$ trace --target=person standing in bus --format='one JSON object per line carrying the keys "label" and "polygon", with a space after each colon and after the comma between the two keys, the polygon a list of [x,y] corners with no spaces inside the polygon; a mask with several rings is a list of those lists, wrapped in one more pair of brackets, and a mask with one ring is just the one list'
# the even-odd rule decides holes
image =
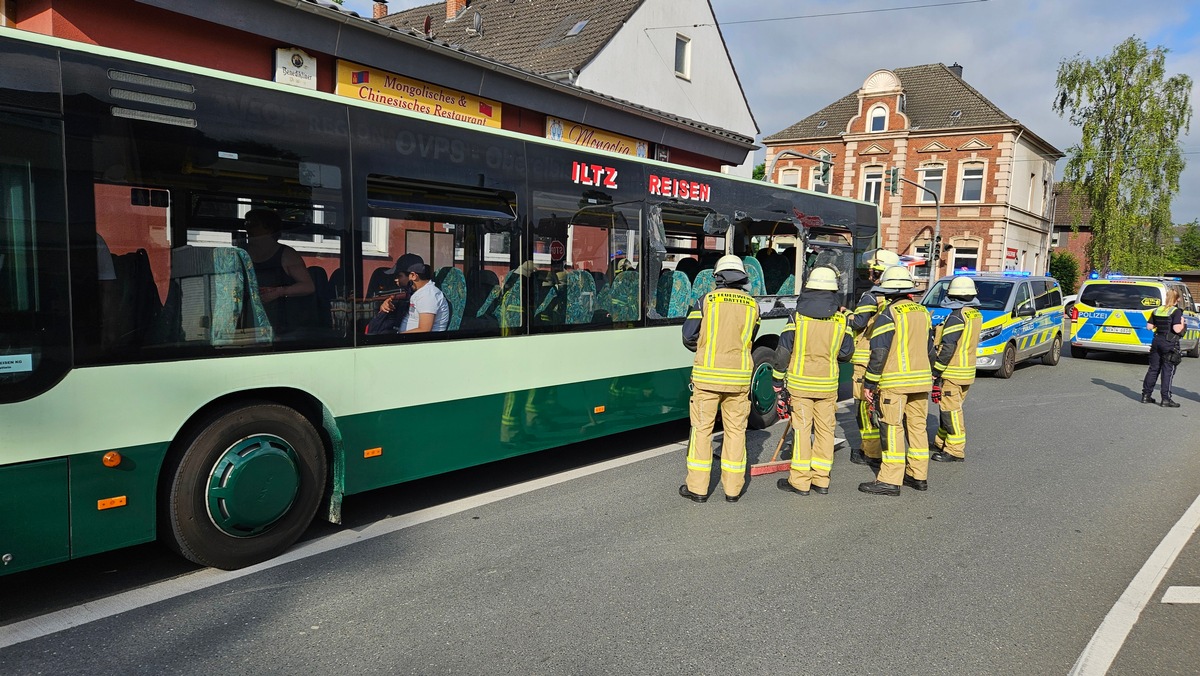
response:
{"label": "person standing in bus", "polygon": [[[871,288],[863,293],[848,321],[848,326],[855,334],[855,351],[851,360],[853,365],[852,394],[856,401],[857,419],[860,436],[860,447],[851,450],[850,461],[857,464],[879,467],[881,456],[880,433],[869,413],[869,407],[864,396],[864,377],[870,353],[869,341],[875,318],[886,306],[886,299]],[[899,264],[899,255],[885,249],[878,249],[867,253],[866,258],[871,284],[877,284],[881,275],[887,267]]]}
{"label": "person standing in bus", "polygon": [[724,432],[721,454],[721,476],[727,502],[738,502],[744,491],[746,467],[745,433],[750,410],[749,392],[754,366],[752,351],[760,322],[757,302],[747,291],[749,280],[741,259],[734,255],[725,255],[718,260],[714,268],[716,289],[702,297],[688,314],[682,329],[684,346],[696,353],[691,377],[692,393],[690,401],[691,432],[688,446],[686,483],[679,487],[679,495],[695,502],[705,502],[708,498],[713,454],[711,437],[718,409],[722,416]]}
{"label": "person standing in bus", "polygon": [[793,434],[793,455],[789,476],[778,480],[778,489],[807,496],[811,490],[821,494],[828,494],[833,459],[836,407],[840,362],[849,361],[854,351],[853,336],[847,329],[845,315],[839,312],[837,271],[827,266],[818,266],[811,271],[795,311],[780,336],[774,359],[773,385],[785,409],[790,407],[790,417]]}
{"label": "person standing in bus", "polygon": [[261,208],[249,210],[245,218],[247,240],[243,247],[251,257],[258,285],[259,296],[268,318],[276,333],[285,333],[295,327],[296,322],[286,312],[284,299],[311,296],[315,291],[315,285],[302,257],[295,249],[279,242],[282,230],[282,220],[274,210]]}
{"label": "person standing in bus", "polygon": [[1167,289],[1166,294],[1166,303],[1153,311],[1148,319],[1148,325],[1154,332],[1149,355],[1149,366],[1142,385],[1141,403],[1155,403],[1152,395],[1155,383],[1161,375],[1161,399],[1160,406],[1174,408],[1181,406],[1171,398],[1171,389],[1173,377],[1176,367],[1181,360],[1180,339],[1185,329],[1185,324],[1182,311],[1178,306],[1179,294],[1175,289]]}
{"label": "person standing in bus", "polygon": [[937,329],[934,341],[937,346],[931,358],[934,379],[931,400],[940,407],[938,432],[934,442],[935,450],[930,459],[940,462],[960,462],[964,460],[966,433],[963,415],[963,404],[968,391],[976,376],[976,356],[983,317],[976,307],[976,285],[970,277],[955,276],[950,283],[942,306],[950,308],[951,312]]}

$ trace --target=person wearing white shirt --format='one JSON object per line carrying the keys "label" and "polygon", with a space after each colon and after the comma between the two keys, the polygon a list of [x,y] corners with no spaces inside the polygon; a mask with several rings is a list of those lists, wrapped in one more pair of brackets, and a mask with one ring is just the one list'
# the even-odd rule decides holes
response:
{"label": "person wearing white shirt", "polygon": [[402,333],[417,333],[446,331],[450,318],[450,307],[443,294],[432,281],[433,268],[422,263],[412,265],[408,270],[408,279],[415,290],[410,299],[410,306]]}

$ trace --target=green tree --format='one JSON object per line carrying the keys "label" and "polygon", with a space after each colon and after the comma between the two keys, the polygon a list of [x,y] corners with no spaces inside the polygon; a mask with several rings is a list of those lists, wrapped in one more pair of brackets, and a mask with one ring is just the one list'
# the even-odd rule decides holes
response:
{"label": "green tree", "polygon": [[1171,267],[1176,270],[1183,270],[1200,269],[1200,222],[1195,220],[1183,227],[1179,237],[1179,244],[1172,248],[1171,255]]}
{"label": "green tree", "polygon": [[1079,278],[1080,270],[1078,261],[1071,253],[1063,251],[1052,251],[1050,255],[1049,268],[1049,275],[1058,281],[1065,293],[1069,294],[1075,291]]}
{"label": "green tree", "polygon": [[1170,204],[1179,187],[1179,177],[1185,165],[1178,138],[1188,132],[1192,111],[1189,100],[1193,81],[1186,75],[1165,76],[1165,47],[1148,49],[1144,41],[1132,36],[1116,46],[1109,56],[1090,60],[1077,56],[1059,64],[1053,110],[1081,129],[1081,141],[1068,150],[1069,159],[1064,171],[1064,182],[1072,186],[1070,209],[1075,228],[1080,224],[1085,206],[1089,208],[1093,237],[1088,254],[1092,268],[1103,273],[1115,270],[1130,274],[1151,273],[1164,263],[1160,238],[1170,227]]}
{"label": "green tree", "polygon": [[765,175],[766,167],[765,162],[759,164],[755,166],[753,170],[752,175],[753,180],[762,181]]}

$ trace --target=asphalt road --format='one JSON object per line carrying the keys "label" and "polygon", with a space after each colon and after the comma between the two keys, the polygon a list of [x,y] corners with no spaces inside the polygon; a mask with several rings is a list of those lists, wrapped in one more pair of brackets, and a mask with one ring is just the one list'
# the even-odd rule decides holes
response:
{"label": "asphalt road", "polygon": [[[1137,403],[1145,358],[1096,355],[1080,361],[1065,356],[1057,367],[1021,366],[1010,380],[982,378],[967,397],[968,462],[932,465],[928,493],[905,489],[898,498],[863,495],[854,489],[871,474],[838,452],[830,495],[795,496],[775,489],[777,474],[754,478],[742,502],[693,504],[675,495],[684,473],[683,425],[666,426],[351,498],[345,504],[346,526],[314,526],[308,545],[357,535],[369,539],[235,578],[197,570],[151,545],[0,579],[0,634],[65,628],[0,649],[0,673],[698,674],[1067,674],[1109,612],[1200,492],[1200,360],[1185,360],[1176,381],[1177,410]],[[1167,586],[1200,586],[1200,545],[1193,536],[1163,576],[1112,664],[1111,674],[1196,674],[1200,663],[1200,604],[1161,604]],[[125,612],[78,624],[121,593],[134,600]],[[750,435],[751,448],[768,456],[782,427]],[[665,445],[667,451],[621,465],[628,454]],[[431,514],[399,528],[405,514]],[[530,492],[517,486],[532,479],[545,485]],[[500,489],[512,495],[468,502]]]}

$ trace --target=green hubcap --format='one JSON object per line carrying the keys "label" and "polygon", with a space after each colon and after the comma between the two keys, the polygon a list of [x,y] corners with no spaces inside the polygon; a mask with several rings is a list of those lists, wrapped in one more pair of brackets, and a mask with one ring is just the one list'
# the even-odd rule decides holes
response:
{"label": "green hubcap", "polygon": [[225,451],[214,466],[207,488],[207,508],[213,523],[224,532],[235,537],[248,537],[262,533],[283,516],[294,502],[300,488],[300,477],[296,452],[285,440],[272,435],[256,435],[239,441]]}
{"label": "green hubcap", "polygon": [[763,363],[759,365],[754,372],[751,387],[751,398],[752,404],[761,415],[774,408],[776,404],[776,399],[772,383],[772,365]]}

